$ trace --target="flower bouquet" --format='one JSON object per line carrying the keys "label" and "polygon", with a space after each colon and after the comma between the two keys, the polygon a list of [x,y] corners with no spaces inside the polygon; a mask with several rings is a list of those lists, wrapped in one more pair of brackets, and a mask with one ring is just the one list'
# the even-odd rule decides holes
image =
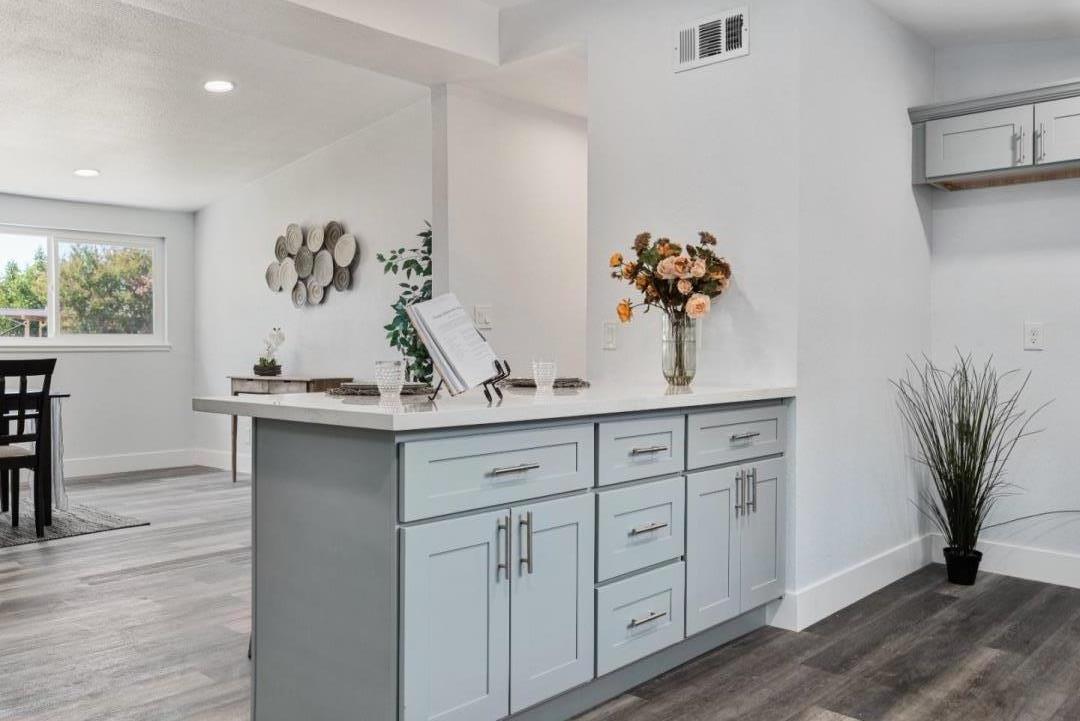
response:
{"label": "flower bouquet", "polygon": [[666,238],[655,240],[646,232],[639,234],[633,242],[634,260],[628,260],[618,251],[610,257],[611,276],[629,283],[642,293],[643,299],[635,304],[629,297],[619,301],[616,310],[621,323],[630,323],[636,308],[644,306],[646,312],[654,307],[663,311],[662,334],[662,355],[663,373],[669,384],[679,386],[689,385],[696,373],[696,321],[710,312],[712,299],[722,294],[729,286],[732,270],[727,260],[715,254],[716,237],[705,231],[699,233],[700,243],[681,246]]}

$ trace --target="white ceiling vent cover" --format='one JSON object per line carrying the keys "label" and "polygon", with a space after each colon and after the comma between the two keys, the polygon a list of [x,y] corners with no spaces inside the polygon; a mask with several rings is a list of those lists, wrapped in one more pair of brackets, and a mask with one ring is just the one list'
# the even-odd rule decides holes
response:
{"label": "white ceiling vent cover", "polygon": [[747,55],[749,51],[749,27],[746,8],[737,8],[715,16],[704,18],[678,30],[675,39],[675,73],[700,67],[709,64]]}

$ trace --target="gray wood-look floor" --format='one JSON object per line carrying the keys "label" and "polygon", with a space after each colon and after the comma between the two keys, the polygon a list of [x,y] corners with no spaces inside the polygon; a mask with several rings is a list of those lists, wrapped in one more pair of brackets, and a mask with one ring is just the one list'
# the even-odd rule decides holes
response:
{"label": "gray wood-look floor", "polygon": [[[149,520],[150,526],[0,550],[0,718],[27,721],[132,721],[137,720],[237,721],[247,719],[250,685],[246,649],[250,618],[250,485],[231,483],[227,474],[199,468],[165,473],[129,475],[74,484],[70,493],[74,501]],[[949,587],[940,566],[931,566],[891,585],[800,634],[765,628],[639,687],[582,717],[581,721],[760,720],[764,721],[925,720],[1022,721],[1080,719],[1080,591],[985,573],[972,588]]]}

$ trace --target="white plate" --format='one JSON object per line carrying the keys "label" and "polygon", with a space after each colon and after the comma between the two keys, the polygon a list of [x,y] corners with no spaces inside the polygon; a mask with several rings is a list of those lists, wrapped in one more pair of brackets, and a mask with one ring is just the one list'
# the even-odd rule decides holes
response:
{"label": "white plate", "polygon": [[306,285],[302,282],[297,282],[294,286],[291,295],[292,301],[295,307],[300,308],[307,304],[307,290]]}
{"label": "white plate", "polygon": [[313,278],[317,280],[320,285],[327,286],[333,281],[334,269],[334,263],[332,255],[329,251],[324,249],[319,251],[315,256],[314,261]]}
{"label": "white plate", "polygon": [[265,273],[265,277],[267,285],[272,292],[279,292],[281,289],[281,264],[276,261],[269,263]]}
{"label": "white plate", "polygon": [[318,283],[316,279],[313,277],[308,279],[306,284],[307,288],[307,295],[308,303],[312,305],[316,305],[322,302],[324,297],[324,287]]}
{"label": "white plate", "polygon": [[281,261],[288,257],[287,241],[284,236],[280,236],[276,239],[274,250],[275,256],[278,261]]}
{"label": "white plate", "polygon": [[340,237],[335,244],[333,253],[335,263],[341,267],[349,267],[357,255],[357,243],[355,237],[350,234],[345,234]]}
{"label": "white plate", "polygon": [[308,249],[313,253],[317,253],[322,249],[324,242],[324,229],[320,226],[314,226],[308,230],[305,242]]}
{"label": "white plate", "polygon": [[296,285],[299,277],[295,265],[294,259],[287,258],[280,263],[281,269],[280,281],[282,289],[289,289]]}
{"label": "white plate", "polygon": [[338,291],[342,292],[350,288],[351,282],[351,271],[347,268],[338,268],[334,270],[333,281],[334,288]]}
{"label": "white plate", "polygon": [[295,255],[303,243],[303,233],[300,225],[294,223],[288,225],[286,229],[286,246],[290,255]]}

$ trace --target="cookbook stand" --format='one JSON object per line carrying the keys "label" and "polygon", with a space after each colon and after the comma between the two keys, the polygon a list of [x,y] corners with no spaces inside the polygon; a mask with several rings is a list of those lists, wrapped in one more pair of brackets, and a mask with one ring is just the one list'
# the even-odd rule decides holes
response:
{"label": "cookbook stand", "polygon": [[[497,384],[510,376],[511,371],[509,363],[504,360],[500,360],[496,359],[493,363],[496,372],[494,376],[483,382],[480,387],[482,388],[485,396],[489,404],[493,402],[492,390],[501,403],[503,399],[503,393]],[[428,397],[429,401],[434,401],[437,397],[444,384],[444,382],[441,377],[439,383],[435,388],[432,394]]]}

